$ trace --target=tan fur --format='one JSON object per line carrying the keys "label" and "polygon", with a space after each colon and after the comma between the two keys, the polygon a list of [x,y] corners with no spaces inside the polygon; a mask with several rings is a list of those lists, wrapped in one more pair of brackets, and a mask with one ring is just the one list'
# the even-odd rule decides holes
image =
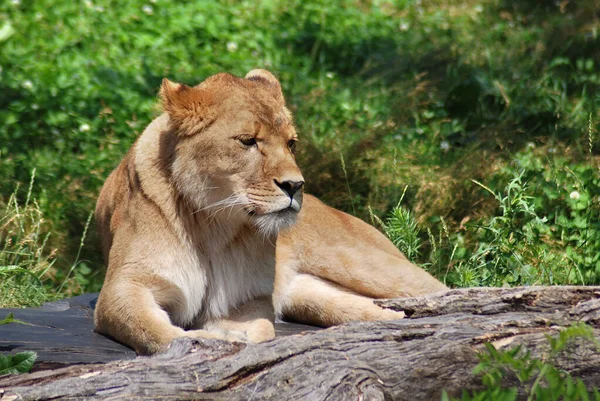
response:
{"label": "tan fur", "polygon": [[275,265],[275,244],[278,231],[294,223],[302,202],[302,190],[289,195],[281,183],[292,182],[299,187],[304,182],[290,146],[296,135],[277,80],[266,70],[253,70],[243,79],[227,74],[217,74],[194,88],[164,80],[161,90],[164,113],[149,125],[120,164],[107,179],[97,203],[96,216],[108,270],[95,312],[96,331],[107,334],[132,347],[140,354],[150,354],[164,349],[174,338],[184,336],[260,342],[274,337],[272,297]]}
{"label": "tan fur", "polygon": [[[105,183],[97,203],[96,216],[108,270],[95,312],[96,331],[107,334],[132,347],[140,354],[151,354],[165,349],[174,338],[184,336],[260,342],[273,338],[275,313],[297,321],[326,326],[357,320],[401,319],[404,313],[380,309],[372,299],[423,294],[447,289],[444,285],[410,262],[378,231],[360,220],[328,207],[307,194],[303,200],[301,188],[290,196],[282,183],[304,183],[290,146],[296,135],[279,83],[271,73],[254,69],[243,79],[219,73],[194,88],[164,80],[160,92],[164,113],[149,125]],[[256,146],[247,140],[256,139]]]}
{"label": "tan fur", "polygon": [[445,286],[422,269],[409,262],[385,236],[371,226],[356,218],[327,206],[314,197],[305,193],[303,206],[296,224],[279,235],[277,245],[277,265],[274,298],[275,312],[281,317],[297,321],[326,327],[351,321],[366,320],[392,320],[404,317],[403,313],[380,308],[373,303],[373,299],[414,296],[447,290]]}

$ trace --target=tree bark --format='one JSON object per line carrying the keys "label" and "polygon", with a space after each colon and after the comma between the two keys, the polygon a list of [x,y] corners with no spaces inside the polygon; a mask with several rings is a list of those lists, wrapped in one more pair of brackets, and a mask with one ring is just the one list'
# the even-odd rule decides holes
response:
{"label": "tree bark", "polygon": [[[593,327],[595,337],[600,338],[600,287],[565,287],[493,288],[462,289],[423,297],[376,301],[383,307],[405,311],[407,318],[391,322],[357,322],[328,329],[281,337],[266,343],[251,345],[210,340],[202,341],[178,339],[165,354],[103,364],[81,365],[23,375],[0,378],[1,400],[141,399],[218,400],[439,400],[443,388],[451,395],[460,395],[461,391],[481,387],[480,378],[472,373],[484,343],[491,342],[500,349],[522,345],[535,357],[542,357],[548,353],[547,335],[555,335],[563,328],[577,322],[585,322]],[[595,344],[589,341],[577,341],[556,362],[558,367],[581,378],[588,387],[600,384],[600,355]]]}

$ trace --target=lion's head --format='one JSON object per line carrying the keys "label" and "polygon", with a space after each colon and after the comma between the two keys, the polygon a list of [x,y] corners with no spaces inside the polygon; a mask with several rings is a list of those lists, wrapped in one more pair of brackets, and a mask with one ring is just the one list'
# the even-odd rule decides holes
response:
{"label": "lion's head", "polygon": [[271,235],[294,223],[302,203],[302,188],[304,180],[295,160],[294,152],[297,136],[290,111],[286,107],[279,82],[270,72],[263,70],[252,70],[243,79],[229,74],[218,74],[193,87],[164,80],[160,92],[164,111],[169,115],[169,127],[174,135],[164,137],[165,143],[160,146],[171,149],[162,153],[166,157],[172,179],[180,192],[197,212],[204,212],[210,215],[227,212],[227,219],[239,219],[251,221],[264,235]]}

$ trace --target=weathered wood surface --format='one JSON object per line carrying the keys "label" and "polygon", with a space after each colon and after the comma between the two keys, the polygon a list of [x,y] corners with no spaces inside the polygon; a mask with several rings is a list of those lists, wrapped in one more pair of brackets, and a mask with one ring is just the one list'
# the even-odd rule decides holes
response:
{"label": "weathered wood surface", "polygon": [[101,335],[93,332],[93,310],[98,294],[86,294],[81,296],[45,304],[39,308],[15,309],[0,309],[0,319],[5,318],[9,313],[13,313],[15,318],[30,324],[10,324],[0,325],[0,355],[28,350],[38,352],[38,358],[34,368],[38,370],[81,363],[99,363],[125,359],[134,359],[136,355],[134,351]]}
{"label": "weathered wood surface", "polygon": [[[454,290],[442,295],[378,302],[387,307],[407,311],[408,319],[391,322],[354,323],[324,330],[282,337],[266,343],[254,345],[209,341],[177,340],[166,354],[98,365],[82,365],[25,375],[0,378],[0,386],[5,393],[3,400],[84,399],[190,399],[243,400],[255,399],[292,400],[437,400],[444,388],[452,394],[460,394],[461,390],[477,388],[481,382],[472,372],[484,343],[490,341],[500,348],[522,344],[535,356],[543,356],[547,350],[546,334],[556,334],[561,328],[582,320],[593,326],[596,337],[600,337],[600,287],[529,287],[531,288]],[[577,341],[558,362],[558,366],[578,376],[589,386],[600,384],[600,353],[595,345],[587,341]]]}

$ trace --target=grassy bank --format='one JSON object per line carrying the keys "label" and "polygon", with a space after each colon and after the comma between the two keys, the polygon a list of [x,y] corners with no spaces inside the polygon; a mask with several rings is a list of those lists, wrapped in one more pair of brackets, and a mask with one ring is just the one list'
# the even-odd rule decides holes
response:
{"label": "grassy bank", "polygon": [[[382,2],[268,1],[259,2],[91,1],[62,2],[14,0],[0,3],[0,200],[3,208],[0,249],[4,249],[0,271],[3,283],[31,279],[52,297],[99,289],[104,269],[93,224],[82,239],[101,184],[148,122],[155,116],[156,92],[162,77],[193,84],[216,72],[228,71],[241,76],[254,67],[268,68],[279,76],[301,134],[299,161],[307,180],[307,189],[328,203],[378,225],[415,261],[452,286],[536,284],[600,284],[600,145],[598,141],[600,63],[597,2],[477,1]],[[12,260],[15,245],[26,241],[27,247],[18,249],[27,256]],[[14,214],[31,221],[15,232]],[[28,191],[33,169],[37,172],[33,187]]]}

